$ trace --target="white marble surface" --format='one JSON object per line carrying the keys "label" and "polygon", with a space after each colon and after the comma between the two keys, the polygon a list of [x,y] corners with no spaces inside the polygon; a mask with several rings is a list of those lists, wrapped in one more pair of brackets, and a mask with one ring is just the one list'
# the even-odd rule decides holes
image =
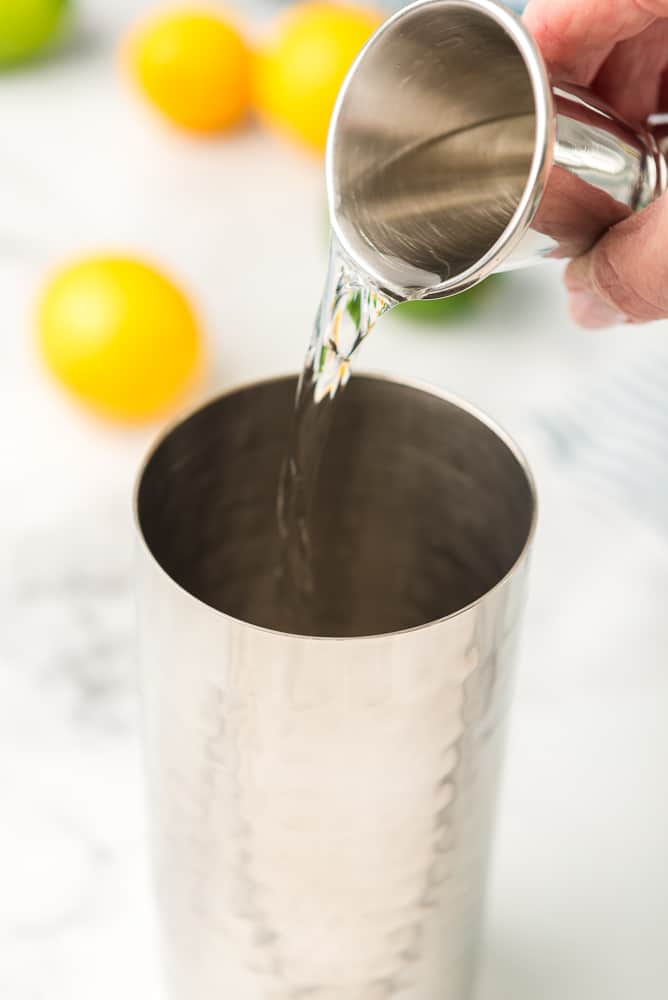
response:
{"label": "white marble surface", "polygon": [[[130,491],[137,464],[156,427],[127,432],[82,415],[45,377],[32,350],[30,312],[44,270],[68,254],[108,247],[147,254],[180,277],[201,307],[214,361],[207,391],[298,366],[325,266],[321,165],[253,130],[223,142],[187,142],[159,126],[130,98],[113,65],[115,39],[134,3],[104,5],[100,0],[85,7],[84,30],[66,58],[0,79],[0,296],[3,320],[0,342],[2,624],[0,639],[0,995],[5,1000],[156,1000],[160,997],[147,881],[134,687]],[[480,991],[483,1000],[658,1000],[666,995],[668,906],[668,695],[666,594],[668,590],[668,328],[589,334],[575,331],[567,320],[557,272],[548,267],[514,279],[475,320],[441,331],[388,320],[367,345],[364,364],[441,383],[482,405],[513,432],[528,452],[537,474],[542,510],[501,812]]]}

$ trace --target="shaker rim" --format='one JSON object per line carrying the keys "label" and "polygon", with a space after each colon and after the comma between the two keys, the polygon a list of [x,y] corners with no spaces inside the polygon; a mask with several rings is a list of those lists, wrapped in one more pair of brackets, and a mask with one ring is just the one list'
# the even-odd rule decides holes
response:
{"label": "shaker rim", "polygon": [[298,377],[294,372],[247,380],[229,387],[216,395],[183,411],[159,431],[149,447],[135,477],[132,498],[133,520],[141,548],[158,571],[186,596],[213,616],[278,639],[341,643],[365,643],[410,635],[448,622],[475,609],[493,594],[502,589],[525,560],[534,538],[538,519],[538,499],[535,480],[526,457],[511,435],[481,409],[457,395],[420,379],[398,377],[376,370],[364,370],[355,373],[354,377],[386,382],[423,392],[459,408],[487,427],[509,449],[526,480],[531,502],[531,519],[522,548],[505,574],[490,588],[466,605],[448,614],[408,628],[356,636],[334,636],[293,633],[270,628],[237,617],[215,607],[193,594],[169,573],[158,560],[145,536],[139,511],[139,496],[144,476],[154,456],[173,431],[196,414],[215,405],[224,398],[272,383],[294,381]]}

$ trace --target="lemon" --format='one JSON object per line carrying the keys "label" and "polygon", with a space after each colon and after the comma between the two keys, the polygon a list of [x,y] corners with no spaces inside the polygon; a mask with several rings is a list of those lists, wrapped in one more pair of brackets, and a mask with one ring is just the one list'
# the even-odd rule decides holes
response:
{"label": "lemon", "polygon": [[61,26],[68,4],[67,0],[0,0],[0,66],[19,62],[38,54],[51,42]]}
{"label": "lemon", "polygon": [[173,283],[155,269],[137,260],[125,257],[100,256],[87,258],[64,268],[49,281],[40,298],[38,309],[38,339],[46,364],[62,383],[82,401],[108,416],[125,420],[145,419],[159,413],[183,393],[195,374],[201,355],[201,339],[196,320],[188,301]]}
{"label": "lemon", "polygon": [[128,51],[130,70],[140,88],[154,105],[171,121],[186,129],[203,133],[225,130],[237,124],[247,114],[250,98],[250,53],[241,35],[231,22],[208,8],[184,8],[155,14],[136,29],[129,42]]}
{"label": "lemon", "polygon": [[331,115],[339,89],[355,57],[382,20],[382,14],[367,9],[330,3],[312,2],[290,8],[278,21],[273,36],[257,54],[254,64],[254,100],[261,115],[266,121],[320,151],[324,149]]}

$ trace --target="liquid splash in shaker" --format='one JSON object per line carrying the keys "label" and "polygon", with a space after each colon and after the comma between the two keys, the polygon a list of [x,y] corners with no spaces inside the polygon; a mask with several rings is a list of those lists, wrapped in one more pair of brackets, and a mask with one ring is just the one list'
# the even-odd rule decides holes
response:
{"label": "liquid splash in shaker", "polygon": [[284,620],[282,630],[310,633],[314,632],[313,607],[315,584],[309,520],[320,464],[326,458],[327,444],[337,397],[349,380],[354,359],[378,318],[395,303],[370,286],[345,257],[336,240],[332,238],[325,288],[297,388],[293,423],[288,453],[282,468],[278,494],[278,521],[281,544],[279,584],[283,589]]}

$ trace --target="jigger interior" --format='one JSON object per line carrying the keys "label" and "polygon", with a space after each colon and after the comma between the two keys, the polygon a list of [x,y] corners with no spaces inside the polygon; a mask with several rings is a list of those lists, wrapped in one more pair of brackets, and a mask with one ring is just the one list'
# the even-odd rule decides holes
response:
{"label": "jigger interior", "polygon": [[402,298],[420,292],[426,298],[463,290],[488,275],[519,242],[537,207],[551,151],[553,119],[551,90],[542,58],[528,32],[512,13],[491,0],[421,0],[390,17],[363,49],[343,86],[331,123],[327,159],[327,177],[332,223],[340,241],[354,262],[383,289]]}

